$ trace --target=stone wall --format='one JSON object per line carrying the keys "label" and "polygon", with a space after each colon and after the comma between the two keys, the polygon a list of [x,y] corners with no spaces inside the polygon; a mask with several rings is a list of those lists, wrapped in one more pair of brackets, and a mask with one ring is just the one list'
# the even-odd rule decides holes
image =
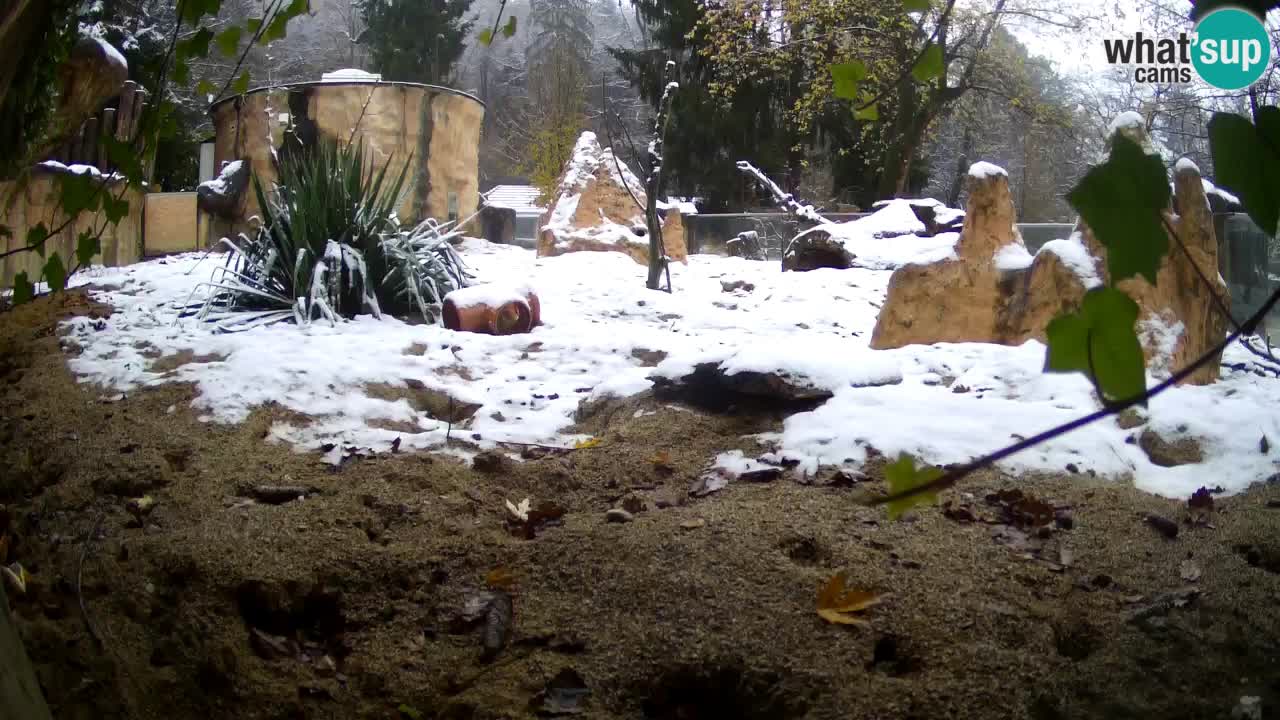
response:
{"label": "stone wall", "polygon": [[[258,90],[220,102],[211,109],[216,131],[215,165],[239,159],[248,160],[253,172],[267,187],[278,178],[272,157],[283,151],[286,128],[306,146],[325,138],[345,142],[353,137],[364,145],[369,162],[379,169],[390,160],[390,176],[409,163],[399,215],[404,222],[416,222],[431,216],[444,222],[452,213],[463,220],[477,211],[479,203],[478,158],[480,132],[485,106],[469,95],[444,88],[400,83],[311,83]],[[243,193],[230,221],[231,230],[242,230],[259,210],[252,186]]]}
{"label": "stone wall", "polygon": [[[102,213],[82,213],[62,231],[45,241],[45,256],[57,251],[69,270],[74,266],[76,246],[81,232],[105,226],[101,241],[101,252],[92,260],[93,264],[113,266],[132,264],[141,258],[144,204],[144,195],[132,187],[124,190],[123,199],[129,201],[129,211],[117,226],[111,226]],[[61,195],[57,175],[64,170],[35,167],[24,185],[14,181],[0,183],[0,217],[12,234],[9,238],[0,236],[0,249],[7,250],[25,246],[28,230],[42,223],[51,231],[66,219],[60,208]],[[0,260],[0,287],[12,287],[15,275],[25,271],[33,282],[39,275],[46,259],[33,252],[21,252]],[[114,195],[120,193],[125,181],[110,182],[107,189]]]}

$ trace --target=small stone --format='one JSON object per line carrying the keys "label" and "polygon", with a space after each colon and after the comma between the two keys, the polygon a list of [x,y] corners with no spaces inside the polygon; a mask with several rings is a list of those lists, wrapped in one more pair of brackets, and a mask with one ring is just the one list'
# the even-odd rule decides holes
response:
{"label": "small stone", "polygon": [[1121,429],[1130,430],[1145,424],[1147,420],[1139,410],[1133,408],[1129,408],[1119,414],[1116,420],[1117,424]]}
{"label": "small stone", "polygon": [[625,523],[630,522],[634,519],[634,515],[626,510],[621,508],[614,508],[606,511],[606,520],[611,523]]}
{"label": "small stone", "polygon": [[1145,517],[1145,522],[1158,531],[1168,539],[1176,539],[1179,531],[1179,527],[1177,523],[1161,516],[1153,514],[1150,514]]}
{"label": "small stone", "polygon": [[1057,510],[1055,513],[1055,524],[1059,529],[1066,530],[1072,530],[1074,526],[1074,521],[1072,513],[1068,510]]}
{"label": "small stone", "polygon": [[1182,562],[1180,568],[1180,574],[1183,581],[1190,582],[1195,582],[1199,580],[1201,576],[1201,571],[1197,564],[1193,561],[1188,559]]}
{"label": "small stone", "polygon": [[1172,442],[1165,439],[1150,429],[1146,429],[1140,436],[1138,442],[1139,446],[1148,457],[1153,464],[1163,467],[1175,467],[1183,465],[1199,463],[1203,461],[1203,452],[1198,442],[1194,438],[1184,437]]}
{"label": "small stone", "polygon": [[680,528],[687,530],[691,530],[701,528],[706,525],[705,519],[699,518],[687,520],[680,523]]}
{"label": "small stone", "polygon": [[1237,704],[1232,710],[1231,715],[1232,720],[1262,720],[1263,716],[1262,698],[1257,696],[1242,696]]}

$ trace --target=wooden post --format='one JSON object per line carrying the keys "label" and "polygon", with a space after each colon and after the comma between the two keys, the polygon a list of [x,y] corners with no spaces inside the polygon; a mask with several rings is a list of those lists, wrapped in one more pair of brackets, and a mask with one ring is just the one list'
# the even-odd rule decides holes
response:
{"label": "wooden post", "polygon": [[99,125],[99,121],[97,117],[91,117],[86,122],[84,128],[84,141],[81,152],[81,163],[88,165],[93,165],[96,161],[97,156]]}
{"label": "wooden post", "polygon": [[133,81],[127,81],[120,92],[119,107],[117,115],[116,139],[122,142],[129,142],[132,138],[135,119],[134,110],[135,95],[138,89],[138,84]]}
{"label": "wooden post", "polygon": [[108,108],[103,111],[102,115],[101,138],[99,141],[97,160],[96,166],[104,173],[111,171],[109,156],[108,158],[107,145],[103,140],[114,136],[117,109]]}
{"label": "wooden post", "polygon": [[3,583],[0,583],[0,708],[4,708],[6,717],[20,718],[34,720],[52,720],[51,714],[41,692],[36,676],[12,619]]}

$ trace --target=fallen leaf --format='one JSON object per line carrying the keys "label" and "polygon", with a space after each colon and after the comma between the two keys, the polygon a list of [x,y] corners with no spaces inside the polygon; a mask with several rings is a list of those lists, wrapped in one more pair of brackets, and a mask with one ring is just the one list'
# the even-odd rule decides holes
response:
{"label": "fallen leaf", "polygon": [[512,504],[509,500],[505,501],[508,512],[516,519],[520,521],[527,521],[531,507],[531,502],[529,498],[525,498],[518,505]]}
{"label": "fallen leaf", "polygon": [[500,589],[510,591],[516,583],[516,577],[511,571],[504,567],[498,567],[488,572],[485,579],[485,585],[491,589]]}
{"label": "fallen leaf", "polygon": [[602,444],[602,438],[594,437],[576,442],[573,447],[575,450],[595,448]]}
{"label": "fallen leaf", "polygon": [[819,592],[817,600],[817,614],[825,620],[832,623],[870,627],[866,621],[850,614],[865,610],[881,602],[883,596],[879,593],[847,589],[845,575],[841,572],[831,577]]}
{"label": "fallen leaf", "polygon": [[20,563],[16,562],[8,566],[0,567],[0,571],[11,585],[17,594],[21,595],[26,593],[30,576]]}
{"label": "fallen leaf", "polygon": [[656,453],[649,461],[656,466],[665,466],[670,464],[670,453],[664,449]]}
{"label": "fallen leaf", "polygon": [[397,709],[400,714],[410,720],[420,720],[424,717],[423,713],[414,707],[407,704],[401,704]]}
{"label": "fallen leaf", "polygon": [[145,517],[151,513],[155,506],[156,502],[152,496],[147,495],[138,498],[134,498],[127,501],[125,507],[126,511],[130,513],[140,527],[143,523]]}

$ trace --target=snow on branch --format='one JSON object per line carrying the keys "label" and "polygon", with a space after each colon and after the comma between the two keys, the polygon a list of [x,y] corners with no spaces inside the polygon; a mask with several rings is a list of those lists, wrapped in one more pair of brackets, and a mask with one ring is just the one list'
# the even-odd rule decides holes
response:
{"label": "snow on branch", "polygon": [[799,203],[791,193],[786,193],[773,181],[757,168],[747,161],[739,161],[736,165],[739,170],[755,178],[760,185],[768,191],[777,205],[798,217],[803,222],[814,225],[829,225],[830,221],[817,212],[813,206]]}

